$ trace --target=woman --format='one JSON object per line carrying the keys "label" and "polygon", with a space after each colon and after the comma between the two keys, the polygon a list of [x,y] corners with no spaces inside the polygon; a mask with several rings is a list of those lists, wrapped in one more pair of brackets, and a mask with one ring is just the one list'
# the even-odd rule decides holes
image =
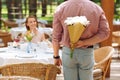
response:
{"label": "woman", "polygon": [[45,38],[44,33],[40,32],[38,29],[38,25],[37,18],[34,16],[30,16],[26,18],[25,26],[26,26],[27,31],[31,31],[29,32],[33,34],[33,38],[32,38],[31,42],[36,43],[40,42],[44,40],[45,40]]}

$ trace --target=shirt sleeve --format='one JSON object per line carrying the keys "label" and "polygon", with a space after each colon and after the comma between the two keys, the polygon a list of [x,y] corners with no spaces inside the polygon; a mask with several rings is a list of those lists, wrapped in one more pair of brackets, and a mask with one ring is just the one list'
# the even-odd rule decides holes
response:
{"label": "shirt sleeve", "polygon": [[100,17],[99,28],[98,26],[99,30],[98,28],[98,34],[96,36],[100,37],[99,38],[104,40],[108,38],[110,33],[110,30],[109,25],[104,13],[102,13]]}
{"label": "shirt sleeve", "polygon": [[59,14],[61,14],[56,12],[54,15],[53,24],[53,28],[52,39],[52,43],[58,45],[59,45],[62,38],[62,34],[63,30],[62,25],[59,19]]}

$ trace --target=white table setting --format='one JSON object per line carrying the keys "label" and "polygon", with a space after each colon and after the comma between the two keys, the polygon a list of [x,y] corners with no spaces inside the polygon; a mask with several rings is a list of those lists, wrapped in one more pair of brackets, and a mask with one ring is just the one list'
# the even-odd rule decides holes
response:
{"label": "white table setting", "polygon": [[[26,27],[24,25],[23,27],[19,27],[11,28],[10,31],[12,39],[14,39],[19,35],[17,34],[23,33],[23,35],[26,31]],[[53,29],[51,28],[44,28],[40,27],[37,29],[41,32],[48,34],[50,37],[52,34]]]}
{"label": "white table setting", "polygon": [[[27,53],[26,48],[26,47],[28,43],[21,43],[20,46],[17,47],[12,45],[15,43],[11,42],[7,43],[10,45],[7,47],[0,48],[0,66],[7,65],[7,64],[11,64],[26,63],[30,63],[34,62],[35,63],[40,63],[38,62],[48,64],[53,64],[53,48],[47,46],[45,42],[41,42],[37,44],[32,44],[33,48],[33,52],[31,53]],[[63,72],[59,75],[57,75],[56,80],[64,80],[63,77]],[[63,51],[59,50],[60,53],[63,53],[61,52]],[[59,55],[62,56],[62,54]]]}
{"label": "white table setting", "polygon": [[[23,43],[19,45],[21,46],[18,47],[10,46],[2,48],[0,48],[0,65],[13,64],[17,63],[30,62],[39,62],[48,63],[52,63],[53,65],[53,49],[48,47],[46,47],[44,42],[40,42],[39,44],[32,44],[33,48],[33,51],[30,53],[29,54],[26,50],[27,43]],[[12,45],[12,42],[11,43]],[[60,51],[61,53],[61,50]]]}

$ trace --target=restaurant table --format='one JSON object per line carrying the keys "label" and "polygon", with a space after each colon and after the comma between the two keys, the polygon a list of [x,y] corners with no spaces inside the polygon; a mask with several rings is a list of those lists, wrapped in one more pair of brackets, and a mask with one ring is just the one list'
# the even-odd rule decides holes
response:
{"label": "restaurant table", "polygon": [[120,31],[116,31],[112,32],[112,41],[118,43],[120,46]]}
{"label": "restaurant table", "polygon": [[14,49],[13,50],[12,48],[10,52],[7,47],[5,48],[0,48],[0,65],[13,64],[17,63],[32,62],[37,62],[48,63],[52,63],[53,65],[53,53],[49,53],[41,50],[38,51],[41,53],[29,53]]}
{"label": "restaurant table", "polygon": [[[18,27],[21,27],[23,23],[24,24],[26,20],[26,18],[22,18],[20,19],[16,19],[16,23],[18,24]],[[37,19],[38,23],[47,24],[49,23],[45,20]]]}
{"label": "restaurant table", "polygon": [[[29,43],[30,42],[18,43],[18,45],[14,45],[17,43],[11,42],[7,43],[9,44],[8,47],[6,47],[0,48],[0,65],[4,65],[14,63],[29,62],[38,62],[49,63],[53,63],[53,48],[49,46],[47,42],[45,41],[41,41],[43,42],[35,43],[31,43],[31,48],[32,46],[31,51],[32,51],[31,53],[27,52]],[[59,50],[60,52],[61,54],[61,50]]]}
{"label": "restaurant table", "polygon": [[[25,63],[32,63],[30,62],[38,63],[53,64],[53,50],[52,48],[48,48],[43,44],[42,44],[40,48],[40,45],[36,47],[34,46],[36,45],[33,45],[36,50],[35,52],[31,53],[27,53],[26,51],[25,44],[20,47],[22,48],[15,48],[10,46],[2,48],[0,48],[0,66],[1,66],[9,64]],[[63,75],[63,73],[59,74],[61,75],[57,75],[56,80],[64,80]],[[62,56],[61,52],[63,51],[59,50],[60,54],[60,56]],[[46,47],[46,49],[44,48]]]}
{"label": "restaurant table", "polygon": [[[29,62],[38,62],[49,63],[53,63],[53,48],[48,46],[47,42],[43,41],[36,44],[37,43],[31,43],[32,49],[31,47],[32,51],[31,49],[32,52],[31,53],[27,52],[27,50],[29,42],[19,43],[18,46],[14,45],[15,43],[13,42],[9,42],[8,44],[10,45],[7,47],[0,48],[0,65],[4,65],[14,63]],[[61,54],[61,50],[59,50],[60,52]]]}
{"label": "restaurant table", "polygon": [[[23,33],[23,35],[26,31],[26,27],[24,25],[23,27],[19,27],[11,28],[10,31],[12,39],[15,39],[19,33]],[[43,32],[47,34],[51,37],[53,29],[51,28],[44,28],[40,27],[37,29],[41,32]]]}
{"label": "restaurant table", "polygon": [[114,57],[118,57],[116,58],[120,59],[120,55],[119,57],[120,53],[120,31],[113,31],[112,34],[112,46],[114,47],[117,54],[118,55],[114,55]]}

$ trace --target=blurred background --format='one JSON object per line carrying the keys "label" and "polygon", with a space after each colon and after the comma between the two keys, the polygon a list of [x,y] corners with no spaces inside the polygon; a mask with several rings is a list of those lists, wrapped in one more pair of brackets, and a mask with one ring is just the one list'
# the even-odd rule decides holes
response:
{"label": "blurred background", "polygon": [[[24,18],[29,15],[34,15],[41,19],[47,20],[50,24],[52,21],[53,17],[53,13],[56,7],[61,3],[67,0],[0,0],[0,18],[3,18],[11,20],[20,19]],[[120,17],[120,0],[114,0],[114,20],[119,21]],[[90,0],[96,3],[101,6],[101,0]],[[1,20],[0,22],[1,24]]]}

